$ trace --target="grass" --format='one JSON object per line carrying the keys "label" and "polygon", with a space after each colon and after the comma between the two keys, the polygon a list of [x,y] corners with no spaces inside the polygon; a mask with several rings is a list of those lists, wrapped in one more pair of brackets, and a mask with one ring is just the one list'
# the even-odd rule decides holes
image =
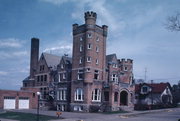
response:
{"label": "grass", "polygon": [[[36,121],[37,117],[37,115],[35,114],[26,113],[16,112],[8,112],[0,114],[0,118],[9,119],[23,121]],[[55,119],[59,119],[58,118],[53,116],[39,115],[39,121],[47,121]]]}
{"label": "grass", "polygon": [[122,111],[115,111],[107,112],[103,112],[103,114],[112,114],[125,113],[130,113],[128,111],[124,111],[120,110]]}

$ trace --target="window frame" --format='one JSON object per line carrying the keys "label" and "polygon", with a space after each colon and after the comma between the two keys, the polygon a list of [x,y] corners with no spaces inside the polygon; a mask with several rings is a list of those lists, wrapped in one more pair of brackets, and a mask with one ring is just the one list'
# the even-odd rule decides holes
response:
{"label": "window frame", "polygon": [[91,62],[92,60],[90,56],[87,57],[87,62]]}
{"label": "window frame", "polygon": [[101,102],[101,90],[96,88],[96,90],[95,88],[92,92],[92,102]]}
{"label": "window frame", "polygon": [[82,88],[77,88],[74,93],[75,95],[74,96],[74,100],[77,101],[83,101],[84,96],[83,92],[84,93]]}

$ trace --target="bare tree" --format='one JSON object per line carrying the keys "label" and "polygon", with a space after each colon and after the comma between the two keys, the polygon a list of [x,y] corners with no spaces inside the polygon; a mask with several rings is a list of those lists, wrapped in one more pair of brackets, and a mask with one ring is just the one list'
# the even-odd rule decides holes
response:
{"label": "bare tree", "polygon": [[165,25],[166,29],[170,30],[171,31],[180,31],[180,13],[178,12],[173,16],[169,16],[167,19],[167,21]]}

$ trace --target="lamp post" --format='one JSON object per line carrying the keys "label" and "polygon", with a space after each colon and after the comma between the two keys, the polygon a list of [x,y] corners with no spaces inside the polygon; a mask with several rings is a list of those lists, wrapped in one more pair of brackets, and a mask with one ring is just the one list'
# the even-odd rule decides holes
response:
{"label": "lamp post", "polygon": [[39,92],[37,92],[38,99],[37,112],[37,121],[39,121],[39,102],[41,93]]}

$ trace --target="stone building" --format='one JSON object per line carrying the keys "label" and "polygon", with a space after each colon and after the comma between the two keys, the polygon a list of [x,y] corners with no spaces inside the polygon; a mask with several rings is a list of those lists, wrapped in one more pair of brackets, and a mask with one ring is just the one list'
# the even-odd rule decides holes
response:
{"label": "stone building", "polygon": [[41,99],[41,107],[50,107],[48,108],[56,107],[57,110],[66,111],[81,111],[85,112],[106,111],[127,110],[131,110],[133,107],[134,87],[133,76],[133,60],[129,59],[117,59],[116,54],[106,55],[106,40],[108,32],[108,26],[105,25],[101,26],[96,25],[97,14],[93,12],[86,12],[84,16],[85,20],[85,24],[81,25],[73,24],[73,47],[72,58],[66,55],[62,56],[57,56],[50,54],[42,53],[40,58],[38,57],[39,53],[39,39],[35,38],[32,38],[31,43],[30,76],[26,78],[23,82],[23,89],[30,88],[39,88],[42,94]]}

